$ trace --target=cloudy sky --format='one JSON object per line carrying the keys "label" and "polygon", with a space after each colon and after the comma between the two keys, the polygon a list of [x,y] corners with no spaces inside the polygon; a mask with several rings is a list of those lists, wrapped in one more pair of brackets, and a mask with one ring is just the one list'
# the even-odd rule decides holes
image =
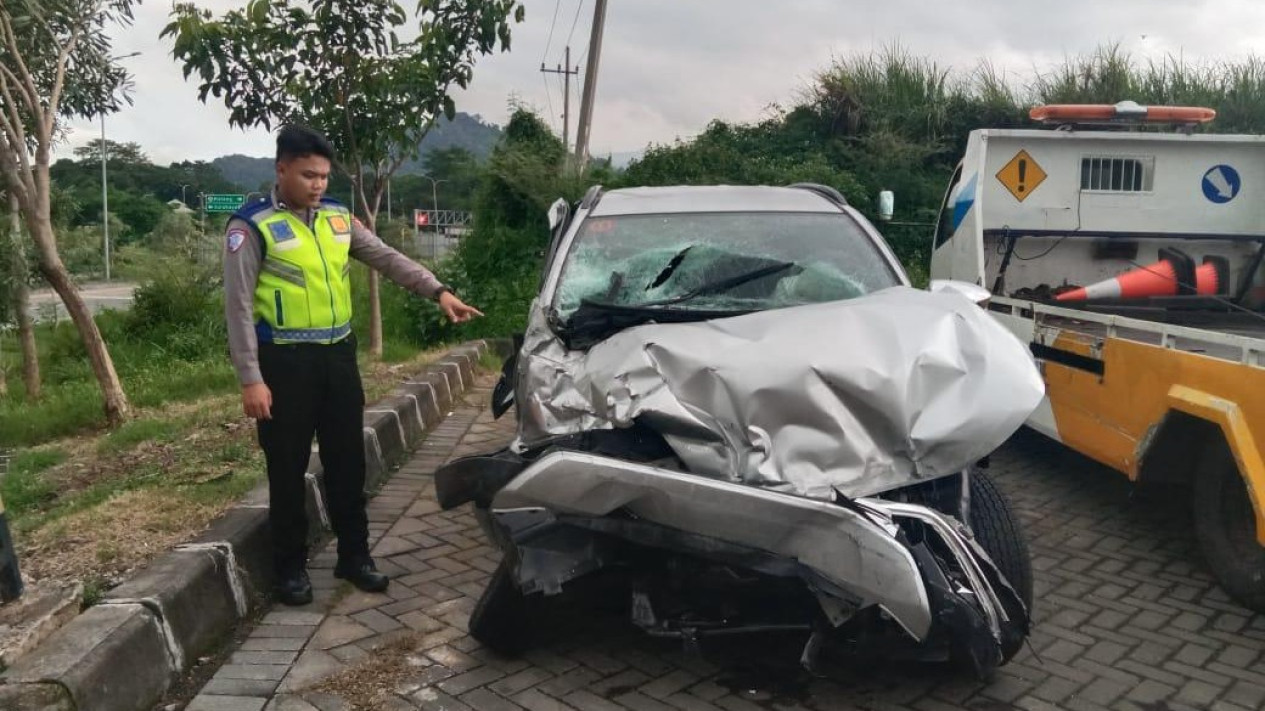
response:
{"label": "cloudy sky", "polygon": [[[836,59],[897,43],[942,64],[969,71],[984,57],[1019,81],[1069,55],[1087,52],[1104,42],[1118,42],[1137,57],[1158,59],[1170,53],[1200,62],[1265,54],[1265,3],[1258,0],[1112,0],[1063,0],[1057,3],[1005,0],[845,2],[826,0],[609,0],[591,144],[593,154],[632,152],[699,132],[713,117],[743,122],[760,118],[771,104],[791,104],[816,73]],[[266,132],[230,130],[222,104],[200,105],[194,84],[184,82],[168,41],[158,39],[170,11],[170,0],[147,0],[138,7],[135,24],[114,31],[116,53],[142,52],[125,62],[135,77],[134,105],[105,120],[109,139],[138,142],[156,162],[210,158],[231,153],[271,155],[272,141]],[[526,0],[527,19],[514,29],[513,51],[481,60],[471,89],[456,97],[458,109],[499,124],[506,120],[512,99],[557,115],[554,126],[561,130],[562,93],[557,76],[540,74],[541,61],[556,66],[569,39],[575,64],[587,49],[594,0]],[[100,134],[100,124],[76,124],[62,155]],[[244,0],[198,0],[199,5],[218,12],[245,5]],[[578,116],[578,88],[572,98],[573,116]]]}

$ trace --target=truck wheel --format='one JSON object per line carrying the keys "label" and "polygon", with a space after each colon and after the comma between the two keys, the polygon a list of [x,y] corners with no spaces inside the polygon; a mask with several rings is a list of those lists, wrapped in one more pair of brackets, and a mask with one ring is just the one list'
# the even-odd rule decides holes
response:
{"label": "truck wheel", "polygon": [[1195,474],[1193,504],[1195,533],[1209,567],[1227,594],[1237,602],[1256,612],[1265,612],[1265,548],[1256,542],[1256,519],[1246,485],[1227,445],[1220,441],[1208,450]]}
{"label": "truck wheel", "polygon": [[535,619],[537,605],[520,591],[513,578],[512,565],[507,554],[501,561],[471,613],[468,624],[468,630],[472,637],[491,650],[504,656],[515,656],[530,648],[535,636]]}
{"label": "truck wheel", "polygon": [[1007,500],[991,477],[980,470],[972,470],[970,478],[970,497],[969,524],[978,544],[985,551],[1019,596],[1031,616],[1033,601],[1033,578],[1030,553],[1024,533]]}

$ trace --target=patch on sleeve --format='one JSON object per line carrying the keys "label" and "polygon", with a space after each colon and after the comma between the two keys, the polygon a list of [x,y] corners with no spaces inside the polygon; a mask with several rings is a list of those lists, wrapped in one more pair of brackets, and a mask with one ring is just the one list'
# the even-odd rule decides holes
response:
{"label": "patch on sleeve", "polygon": [[231,229],[227,234],[226,239],[227,248],[228,252],[233,253],[237,252],[243,246],[249,234],[243,229],[239,228]]}

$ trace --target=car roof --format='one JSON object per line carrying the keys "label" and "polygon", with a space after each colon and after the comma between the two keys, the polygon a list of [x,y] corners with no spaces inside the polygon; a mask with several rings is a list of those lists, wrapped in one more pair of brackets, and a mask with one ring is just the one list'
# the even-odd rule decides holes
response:
{"label": "car roof", "polygon": [[841,211],[839,206],[810,189],[772,186],[688,186],[644,187],[617,189],[602,193],[601,198],[590,214],[594,216],[607,216],[672,213],[743,212],[804,212],[837,213]]}

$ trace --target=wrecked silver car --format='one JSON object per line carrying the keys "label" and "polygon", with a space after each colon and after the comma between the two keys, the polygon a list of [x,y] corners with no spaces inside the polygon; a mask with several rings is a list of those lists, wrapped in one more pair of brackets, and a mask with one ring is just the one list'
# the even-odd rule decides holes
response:
{"label": "wrecked silver car", "polygon": [[599,572],[621,575],[620,593],[632,621],[652,635],[680,638],[693,647],[713,637],[741,634],[800,635],[799,661],[811,668],[827,649],[954,661],[984,677],[1018,651],[1028,632],[1033,590],[1029,554],[1017,521],[980,464],[1023,423],[1042,398],[1042,382],[1026,349],[968,297],[973,285],[938,285],[930,291],[914,289],[878,232],[830,187],[796,185],[787,187],[682,187],[592,190],[573,209],[559,200],[550,213],[552,236],[539,292],[494,396],[495,413],[517,412],[518,436],[502,451],[456,460],[436,474],[436,493],[445,509],[469,503],[505,555],[470,620],[471,635],[494,650],[515,653],[533,644],[532,600],[567,592],[574,582]]}

